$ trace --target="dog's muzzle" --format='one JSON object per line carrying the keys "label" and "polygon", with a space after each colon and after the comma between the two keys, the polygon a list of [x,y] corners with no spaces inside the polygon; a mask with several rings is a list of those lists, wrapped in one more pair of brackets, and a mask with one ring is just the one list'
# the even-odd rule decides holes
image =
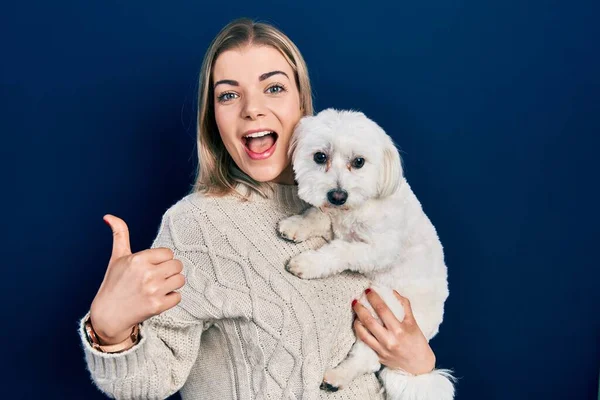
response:
{"label": "dog's muzzle", "polygon": [[344,190],[336,189],[332,189],[334,190],[330,190],[327,194],[327,198],[330,203],[337,206],[343,205],[346,201],[348,197],[348,193]]}

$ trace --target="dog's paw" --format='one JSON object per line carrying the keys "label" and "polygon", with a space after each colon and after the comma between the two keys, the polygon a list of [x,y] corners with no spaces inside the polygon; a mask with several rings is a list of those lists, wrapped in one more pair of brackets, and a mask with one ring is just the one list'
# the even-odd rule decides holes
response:
{"label": "dog's paw", "polygon": [[322,382],[320,386],[320,389],[331,392],[335,392],[339,390],[344,388],[348,383],[343,375],[342,371],[334,369],[329,369],[325,374]]}
{"label": "dog's paw", "polygon": [[321,278],[323,271],[319,264],[317,252],[313,250],[309,250],[294,257],[290,260],[286,266],[286,270],[299,278],[308,279]]}
{"label": "dog's paw", "polygon": [[320,386],[320,389],[329,392],[335,392],[339,390],[339,387],[334,386],[325,381],[323,381]]}
{"label": "dog's paw", "polygon": [[291,241],[298,243],[307,240],[312,234],[311,225],[300,215],[294,215],[283,220],[279,222],[278,229],[280,236],[285,239]]}

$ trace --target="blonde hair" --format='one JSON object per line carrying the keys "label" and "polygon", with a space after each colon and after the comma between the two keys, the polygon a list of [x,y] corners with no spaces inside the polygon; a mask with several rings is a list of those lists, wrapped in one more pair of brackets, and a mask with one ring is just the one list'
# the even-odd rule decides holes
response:
{"label": "blonde hair", "polygon": [[268,23],[256,22],[247,18],[241,18],[231,22],[222,29],[209,46],[204,58],[199,78],[198,106],[197,119],[197,137],[198,165],[195,182],[191,192],[201,192],[211,195],[222,196],[236,191],[235,186],[241,184],[265,196],[265,192],[270,186],[254,180],[238,168],[226,149],[221,139],[217,126],[214,113],[214,93],[212,77],[212,71],[215,61],[221,53],[228,50],[243,47],[249,45],[270,46],[278,50],[285,58],[293,70],[300,98],[300,104],[303,115],[313,115],[312,93],[306,64],[300,52],[293,42],[282,32]]}

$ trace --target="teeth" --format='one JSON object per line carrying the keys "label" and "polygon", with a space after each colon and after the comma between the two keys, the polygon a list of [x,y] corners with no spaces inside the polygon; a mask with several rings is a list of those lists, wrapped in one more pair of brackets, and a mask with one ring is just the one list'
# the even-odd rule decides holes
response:
{"label": "teeth", "polygon": [[245,136],[243,137],[250,137],[254,138],[266,136],[267,135],[273,133],[272,131],[263,131],[259,132],[255,132]]}

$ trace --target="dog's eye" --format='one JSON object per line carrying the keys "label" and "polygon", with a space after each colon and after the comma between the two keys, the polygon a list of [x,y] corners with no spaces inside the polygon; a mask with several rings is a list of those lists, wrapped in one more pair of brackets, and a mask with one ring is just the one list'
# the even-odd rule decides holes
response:
{"label": "dog's eye", "polygon": [[327,162],[327,156],[325,153],[321,152],[318,152],[314,154],[314,161],[318,164],[323,164]]}
{"label": "dog's eye", "polygon": [[365,162],[365,159],[361,157],[356,157],[352,162],[352,167],[357,169],[362,168]]}

